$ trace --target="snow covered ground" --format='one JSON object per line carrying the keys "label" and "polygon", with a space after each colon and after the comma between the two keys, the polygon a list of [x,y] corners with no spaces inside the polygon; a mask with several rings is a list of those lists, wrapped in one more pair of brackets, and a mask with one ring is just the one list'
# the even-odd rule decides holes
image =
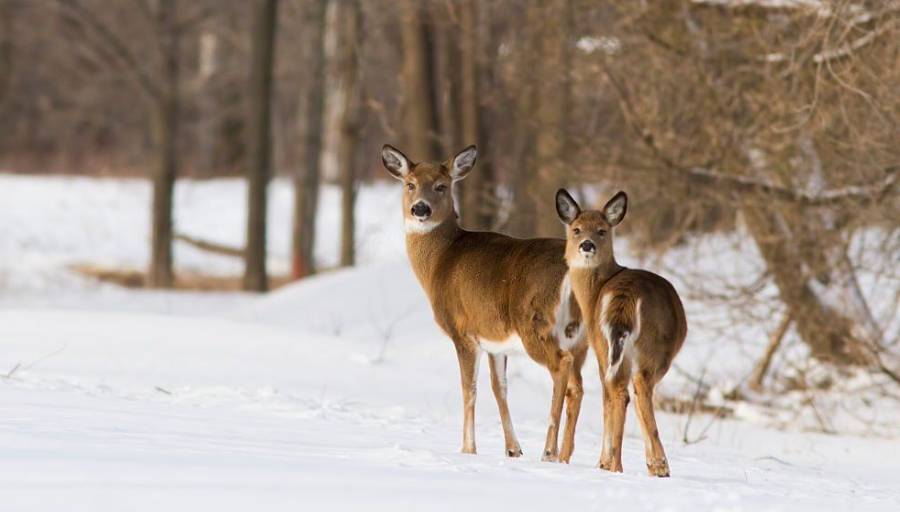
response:
{"label": "snow covered ground", "polygon": [[[364,188],[360,195],[360,268],[321,275],[265,296],[134,291],[85,281],[65,268],[84,261],[141,267],[146,261],[148,187],[143,182],[0,176],[0,376],[0,477],[0,510],[300,510],[318,507],[324,510],[542,510],[563,505],[586,510],[900,510],[900,444],[896,438],[814,434],[797,429],[776,431],[759,422],[727,420],[660,414],[660,428],[674,476],[663,481],[645,476],[642,444],[634,416],[628,418],[624,451],[625,474],[610,474],[593,469],[600,452],[601,408],[595,364],[586,365],[586,396],[572,465],[539,462],[549,402],[549,377],[523,356],[510,361],[510,403],[525,456],[517,460],[504,458],[501,430],[486,371],[482,371],[477,416],[478,456],[461,455],[461,411],[457,364],[450,343],[434,327],[427,304],[405,261],[393,183]],[[243,191],[239,181],[178,183],[175,218],[180,230],[235,245],[242,241]],[[747,364],[736,345],[712,339],[712,327],[694,330],[677,362],[689,373],[717,361],[716,379],[737,378]],[[271,215],[273,264],[285,267],[291,190],[285,182],[274,183]],[[321,262],[333,262],[337,246],[336,191],[326,188],[319,227]],[[237,262],[177,246],[178,268],[233,273],[241,270]],[[690,384],[673,371],[662,386],[675,395]],[[694,312],[715,325],[715,314],[694,305]],[[711,264],[729,266],[727,254]]]}

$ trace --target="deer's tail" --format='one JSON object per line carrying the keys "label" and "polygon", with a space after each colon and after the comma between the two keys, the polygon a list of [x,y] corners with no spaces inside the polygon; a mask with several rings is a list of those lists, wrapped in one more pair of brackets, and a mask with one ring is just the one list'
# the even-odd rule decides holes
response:
{"label": "deer's tail", "polygon": [[608,349],[607,368],[604,376],[608,382],[613,380],[617,377],[624,359],[633,353],[634,345],[640,334],[640,299],[635,299],[625,294],[617,294],[608,298],[604,297],[603,306],[601,312],[601,329],[607,341]]}

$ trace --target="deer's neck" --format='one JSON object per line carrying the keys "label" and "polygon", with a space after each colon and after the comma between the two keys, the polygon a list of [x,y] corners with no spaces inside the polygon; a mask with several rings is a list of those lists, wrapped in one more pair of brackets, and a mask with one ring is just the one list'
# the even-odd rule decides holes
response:
{"label": "deer's neck", "polygon": [[597,301],[602,288],[606,282],[623,268],[613,258],[595,267],[577,267],[568,269],[572,285],[572,290],[581,308],[583,317],[588,318],[595,317]]}
{"label": "deer's neck", "polygon": [[420,283],[428,290],[437,271],[437,267],[442,256],[462,233],[457,220],[452,216],[426,233],[415,232],[408,230],[406,234],[406,246],[411,265]]}

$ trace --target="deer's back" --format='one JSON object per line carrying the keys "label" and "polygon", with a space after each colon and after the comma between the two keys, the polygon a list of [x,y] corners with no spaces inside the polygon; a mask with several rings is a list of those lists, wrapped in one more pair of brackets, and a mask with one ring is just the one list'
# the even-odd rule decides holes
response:
{"label": "deer's back", "polygon": [[555,239],[517,239],[496,233],[464,231],[438,259],[427,283],[423,283],[430,296],[437,320],[445,329],[490,340],[500,340],[532,323],[536,314],[552,322],[566,268],[564,257],[565,241]]}

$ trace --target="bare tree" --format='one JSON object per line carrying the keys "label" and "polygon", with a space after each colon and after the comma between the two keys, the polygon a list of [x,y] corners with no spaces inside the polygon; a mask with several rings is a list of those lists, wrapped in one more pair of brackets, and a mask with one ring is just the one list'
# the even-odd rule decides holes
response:
{"label": "bare tree", "polygon": [[[853,2],[833,2],[827,10],[809,9],[800,4],[772,6],[750,3],[745,10],[707,5],[702,2],[672,1],[614,14],[613,28],[591,61],[609,95],[595,99],[599,110],[607,100],[618,108],[603,120],[609,128],[595,136],[583,160],[600,163],[598,175],[632,184],[638,198],[655,204],[642,218],[652,240],[678,240],[688,232],[702,229],[704,210],[719,204],[719,212],[739,212],[742,225],[755,243],[766,269],[765,279],[773,283],[796,331],[815,358],[841,364],[873,364],[873,352],[885,342],[859,285],[848,251],[857,230],[883,225],[888,236],[898,228],[896,222],[883,223],[884,215],[896,215],[897,127],[896,67],[877,63],[897,60],[897,45],[879,44],[880,38],[896,32],[896,9],[880,4],[867,9]],[[771,12],[778,12],[780,23],[771,22]]]}
{"label": "bare tree", "polygon": [[[571,72],[570,55],[572,27],[570,0],[561,0],[532,7],[533,25],[538,27],[536,72],[543,78],[536,81],[535,113],[535,149],[529,194],[537,216],[534,235],[549,237],[559,236],[559,223],[553,216],[554,211],[552,202],[546,200],[547,191],[557,190],[564,182],[570,148],[567,143],[569,134],[570,89],[569,78]],[[554,23],[544,23],[539,20],[553,19]]]}
{"label": "bare tree", "polygon": [[[147,282],[152,287],[171,287],[174,282],[172,250],[173,230],[173,190],[180,163],[177,144],[179,136],[181,108],[180,71],[180,41],[182,32],[191,24],[179,18],[177,0],[158,0],[155,11],[146,11],[153,24],[155,43],[160,57],[156,69],[148,69],[137,50],[129,45],[126,36],[118,32],[112,22],[99,15],[96,8],[77,0],[57,0],[62,16],[86,36],[79,42],[123,71],[130,78],[129,82],[150,105],[157,164],[152,180],[153,188],[150,263]],[[138,3],[141,9],[148,6]]]}
{"label": "bare tree", "polygon": [[459,22],[459,9],[461,5],[451,3],[431,5],[427,13],[427,26],[431,52],[427,58],[432,64],[431,90],[428,96],[433,102],[436,116],[435,135],[438,148],[437,158],[445,158],[465,146],[462,140],[462,111],[460,107],[461,89],[461,26]]}
{"label": "bare tree", "polygon": [[268,277],[266,267],[267,190],[271,172],[271,113],[272,79],[277,23],[277,10],[278,0],[256,0],[252,38],[252,54],[250,88],[251,110],[248,123],[249,149],[247,169],[248,189],[248,209],[244,285],[245,290],[262,291],[268,290]]}
{"label": "bare tree", "polygon": [[301,167],[294,181],[294,206],[292,236],[292,278],[297,279],[313,274],[316,270],[314,258],[315,236],[315,225],[320,183],[320,161],[322,149],[323,116],[325,99],[325,46],[328,0],[315,0],[309,3],[310,10],[305,28],[308,35],[305,39],[309,48],[307,80],[302,83],[298,122],[302,146]]}
{"label": "bare tree", "polygon": [[12,68],[13,64],[13,38],[12,34],[14,14],[10,0],[0,0],[0,105],[2,105],[9,89],[9,85],[12,78],[13,72]]}
{"label": "bare tree", "polygon": [[486,113],[492,107],[482,100],[483,91],[492,89],[495,63],[493,57],[495,52],[489,22],[489,4],[468,0],[459,3],[460,73],[460,94],[459,107],[461,114],[461,133],[463,145],[475,143],[479,146],[479,169],[461,183],[460,198],[462,219],[465,226],[474,229],[487,229],[493,227],[497,199],[494,194],[495,182],[491,157],[492,150],[489,137],[489,129],[485,128]]}
{"label": "bare tree", "polygon": [[174,282],[174,269],[172,254],[173,226],[173,198],[175,182],[179,166],[179,155],[177,145],[179,130],[180,105],[179,78],[180,73],[179,58],[179,37],[176,0],[159,0],[158,22],[161,52],[163,56],[162,77],[159,104],[154,121],[159,152],[158,170],[153,180],[153,192],[151,250],[151,261],[148,276],[148,285],[156,287],[171,287]]}
{"label": "bare tree", "polygon": [[508,137],[512,144],[509,148],[508,165],[506,178],[512,197],[512,210],[505,228],[514,236],[529,237],[534,235],[538,221],[534,203],[532,184],[536,180],[534,161],[535,124],[534,111],[536,104],[536,81],[524,79],[524,75],[537,66],[537,56],[535,31],[538,23],[542,23],[544,4],[533,3],[523,7],[525,13],[520,15],[523,20],[521,30],[513,34],[507,44],[513,48],[509,69],[504,77],[504,87],[507,91],[507,98],[511,106],[512,129]]}
{"label": "bare tree", "polygon": [[428,31],[426,6],[418,0],[404,0],[401,5],[402,13],[401,31],[403,54],[402,80],[403,86],[403,130],[404,140],[412,157],[417,160],[431,160],[439,158],[441,149],[438,141],[437,114],[434,102],[435,91],[432,48],[433,42]]}
{"label": "bare tree", "polygon": [[361,90],[359,71],[359,40],[362,22],[360,6],[357,0],[340,0],[338,4],[338,63],[339,86],[342,90],[342,115],[338,145],[338,176],[341,192],[341,230],[340,266],[352,266],[355,262],[355,206],[357,187],[356,157],[362,119],[360,106]]}
{"label": "bare tree", "polygon": [[[487,12],[489,6],[470,0],[458,2],[429,4],[430,24],[426,41],[430,41],[432,69],[424,66],[415,74],[432,72],[431,86],[434,91],[420,100],[433,99],[438,113],[435,133],[440,143],[440,151],[433,158],[445,158],[469,144],[476,144],[480,146],[479,171],[464,182],[455,183],[457,200],[463,222],[467,227],[482,229],[491,228],[493,219],[492,208],[495,204],[493,176],[488,150],[487,131],[481,128],[485,117],[483,112],[487,107],[481,99],[482,79],[490,79],[492,60],[478,57],[481,51],[489,51],[489,31],[480,25],[479,10]],[[409,87],[423,86],[411,78],[405,81]],[[426,112],[430,108],[408,104],[405,108],[416,108]],[[403,63],[410,69],[413,62],[407,60]],[[408,57],[416,52],[406,51]]]}

